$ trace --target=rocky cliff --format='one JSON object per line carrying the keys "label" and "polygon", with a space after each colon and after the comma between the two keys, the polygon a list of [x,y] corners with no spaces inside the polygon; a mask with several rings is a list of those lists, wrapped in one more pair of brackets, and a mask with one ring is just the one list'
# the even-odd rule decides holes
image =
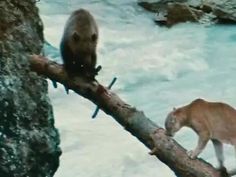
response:
{"label": "rocky cliff", "polygon": [[225,23],[236,24],[236,0],[138,0],[138,4],[150,11],[156,13],[155,21],[158,23],[168,25],[166,26],[171,26],[178,23],[189,21],[193,22],[208,23]]}
{"label": "rocky cliff", "polygon": [[40,54],[43,44],[43,27],[34,0],[5,0],[0,2],[0,91],[0,177],[52,177],[59,165],[59,157],[61,153],[59,146],[59,136],[57,130],[54,126],[54,118],[50,101],[47,95],[47,81],[43,78],[30,70],[28,60],[30,54]]}

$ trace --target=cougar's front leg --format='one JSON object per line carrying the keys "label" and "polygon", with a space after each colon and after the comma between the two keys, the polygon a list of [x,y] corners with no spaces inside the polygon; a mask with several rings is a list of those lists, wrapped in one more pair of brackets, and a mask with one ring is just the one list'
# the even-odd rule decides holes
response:
{"label": "cougar's front leg", "polygon": [[202,151],[205,147],[207,143],[209,140],[209,133],[206,131],[202,132],[200,132],[199,135],[198,143],[195,149],[188,152],[188,155],[191,159],[195,159]]}

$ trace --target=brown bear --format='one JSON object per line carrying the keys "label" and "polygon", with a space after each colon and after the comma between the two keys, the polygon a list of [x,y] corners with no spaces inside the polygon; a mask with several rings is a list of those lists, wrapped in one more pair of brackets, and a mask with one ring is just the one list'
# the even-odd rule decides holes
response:
{"label": "brown bear", "polygon": [[63,36],[61,41],[60,48],[61,53],[65,69],[69,75],[77,75],[77,74],[93,78],[101,68],[100,65],[96,70],[96,63],[97,59],[96,54],[96,50],[98,38],[98,28],[95,20],[91,14],[87,10],[83,9],[80,9],[73,12],[66,23]]}

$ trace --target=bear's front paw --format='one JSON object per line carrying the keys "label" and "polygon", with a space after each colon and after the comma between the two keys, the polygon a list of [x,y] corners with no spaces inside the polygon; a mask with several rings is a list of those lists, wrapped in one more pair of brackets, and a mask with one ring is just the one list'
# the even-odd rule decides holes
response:
{"label": "bear's front paw", "polygon": [[102,66],[100,65],[96,68],[94,68],[92,72],[95,76],[99,74],[98,73],[102,68]]}
{"label": "bear's front paw", "polygon": [[191,150],[187,152],[187,156],[188,155],[190,159],[196,159],[196,155],[195,155],[194,151]]}

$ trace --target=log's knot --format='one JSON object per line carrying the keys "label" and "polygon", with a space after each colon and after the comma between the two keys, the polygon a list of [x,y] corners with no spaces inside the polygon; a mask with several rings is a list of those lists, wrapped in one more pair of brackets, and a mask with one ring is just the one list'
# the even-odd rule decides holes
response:
{"label": "log's knot", "polygon": [[151,138],[153,143],[153,147],[149,153],[151,155],[157,155],[159,146],[158,141],[159,140],[161,140],[161,135],[162,137],[165,133],[165,130],[163,128],[159,127],[157,128],[151,133],[150,134],[150,138]]}
{"label": "log's knot", "polygon": [[153,132],[154,133],[150,133],[153,134],[164,133],[165,135],[165,129],[164,129],[160,127],[156,128]]}
{"label": "log's knot", "polygon": [[149,135],[152,140],[154,143],[155,146],[155,143],[160,137],[162,133],[162,135],[165,134],[165,130],[163,128],[159,127],[160,128],[156,128],[152,133],[149,134],[151,135]]}

